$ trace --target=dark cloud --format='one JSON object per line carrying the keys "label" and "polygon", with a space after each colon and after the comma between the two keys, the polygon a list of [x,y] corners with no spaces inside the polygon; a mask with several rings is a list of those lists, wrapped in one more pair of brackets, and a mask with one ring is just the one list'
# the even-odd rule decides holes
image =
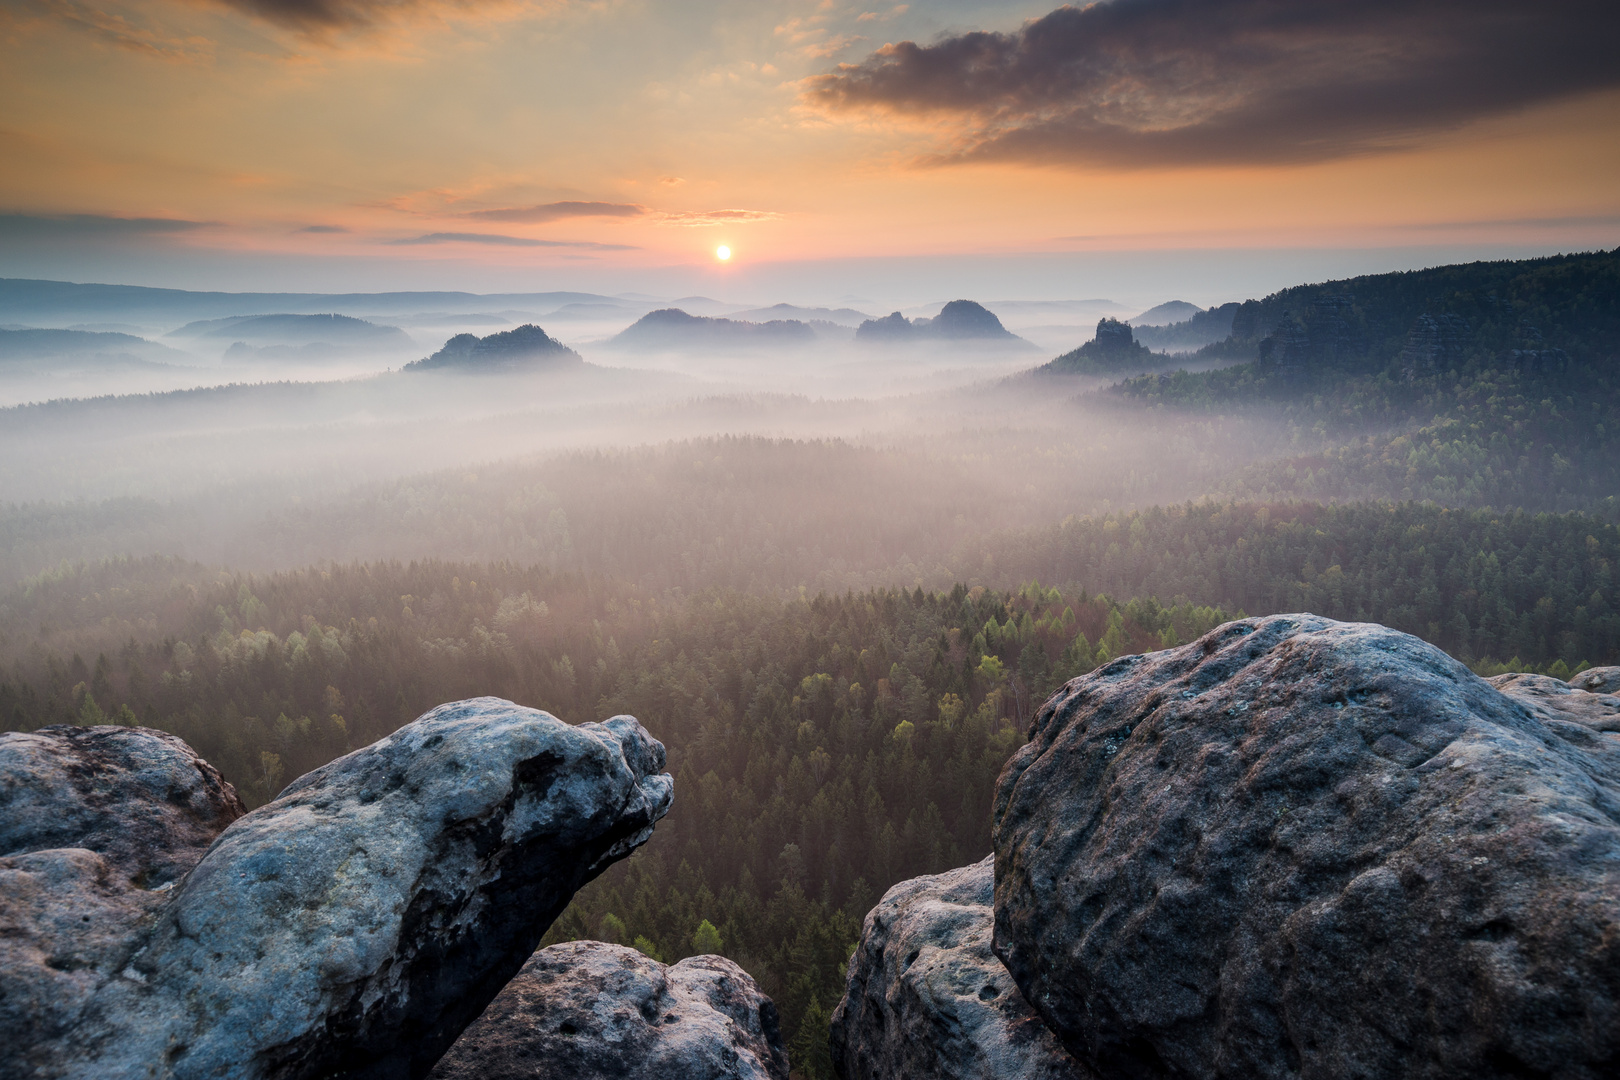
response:
{"label": "dark cloud", "polygon": [[132,218],[86,214],[48,215],[0,212],[0,239],[14,240],[113,239],[182,233],[208,227],[215,223],[164,218]]}
{"label": "dark cloud", "polygon": [[399,239],[387,242],[394,245],[427,245],[449,243],[466,243],[505,246],[585,249],[592,250],[638,250],[630,245],[608,244],[585,241],[558,241],[494,234],[450,232],[437,232],[416,237]]}
{"label": "dark cloud", "polygon": [[639,205],[604,202],[574,201],[562,201],[521,208],[495,209],[468,212],[461,216],[472,219],[503,222],[541,223],[576,217],[637,217],[646,213],[646,208]]}
{"label": "dark cloud", "polygon": [[830,110],[878,109],[901,113],[957,115],[964,121],[964,136],[949,158],[1090,162],[1129,165],[1310,161],[1405,145],[1426,134],[1577,93],[1620,86],[1620,4],[1607,0],[1108,0],[1082,8],[1064,6],[1012,33],[979,32],[887,45],[860,62],[808,80],[806,99]]}
{"label": "dark cloud", "polygon": [[415,0],[219,0],[225,5],[282,26],[305,31],[335,30],[367,26],[386,21],[390,17],[420,6]]}
{"label": "dark cloud", "polygon": [[317,224],[304,227],[295,231],[302,234],[344,234],[352,231],[345,227],[332,225]]}

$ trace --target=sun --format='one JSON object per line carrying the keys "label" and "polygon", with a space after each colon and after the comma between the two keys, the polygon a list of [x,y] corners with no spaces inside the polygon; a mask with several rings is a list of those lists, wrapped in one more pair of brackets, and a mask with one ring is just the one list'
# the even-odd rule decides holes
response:
{"label": "sun", "polygon": [[721,245],[716,248],[715,254],[718,260],[723,262],[727,261],[731,258],[732,252],[729,246]]}

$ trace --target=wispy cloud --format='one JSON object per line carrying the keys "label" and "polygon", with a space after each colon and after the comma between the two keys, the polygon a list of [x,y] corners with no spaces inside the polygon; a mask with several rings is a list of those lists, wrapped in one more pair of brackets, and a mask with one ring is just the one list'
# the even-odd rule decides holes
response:
{"label": "wispy cloud", "polygon": [[609,217],[624,218],[644,215],[647,211],[645,207],[635,204],[587,201],[561,201],[519,208],[490,209],[466,212],[460,216],[471,219],[518,223],[541,223],[577,217]]}
{"label": "wispy cloud", "polygon": [[89,214],[39,214],[16,212],[0,212],[0,239],[16,240],[31,239],[112,239],[185,233],[209,227],[218,223],[167,218],[125,217]]}
{"label": "wispy cloud", "polygon": [[779,218],[780,214],[776,212],[744,209],[718,209],[720,210],[702,211],[668,212],[660,214],[657,219],[660,223],[681,226],[707,226],[768,220]]}
{"label": "wispy cloud", "polygon": [[451,232],[437,232],[416,237],[396,239],[386,242],[392,245],[401,246],[458,243],[521,247],[567,248],[606,251],[639,250],[632,245],[609,244],[586,241],[559,241],[495,234]]}
{"label": "wispy cloud", "polygon": [[139,9],[116,10],[112,4],[91,5],[73,0],[12,0],[0,5],[0,27],[10,22],[24,26],[54,24],[68,27],[114,47],[170,62],[193,63],[205,62],[213,57],[215,46],[211,40],[201,36],[175,34],[153,26]]}
{"label": "wispy cloud", "polygon": [[1063,6],[1011,33],[975,32],[944,37],[926,45],[904,40],[805,82],[806,102],[833,113],[875,109],[893,114],[949,117],[964,134],[945,150],[944,160],[1005,159],[1136,165],[1312,161],[1407,145],[1421,136],[1574,94],[1620,86],[1620,9],[1610,0],[1317,0],[1106,0],[1083,7]]}
{"label": "wispy cloud", "polygon": [[352,231],[345,227],[333,225],[316,224],[301,228],[295,231],[301,234],[344,234]]}

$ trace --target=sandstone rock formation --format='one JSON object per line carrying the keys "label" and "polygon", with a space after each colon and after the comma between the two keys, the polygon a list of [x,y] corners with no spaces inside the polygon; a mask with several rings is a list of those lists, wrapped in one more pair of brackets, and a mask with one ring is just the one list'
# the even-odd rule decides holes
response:
{"label": "sandstone rock formation", "polygon": [[533,324],[525,324],[511,330],[497,333],[481,338],[469,333],[458,334],[447,340],[440,350],[430,356],[404,365],[405,371],[452,370],[467,372],[503,372],[562,369],[583,366],[583,360],[577,353]]}
{"label": "sandstone rock formation", "polygon": [[1032,1004],[1076,1056],[1106,1075],[1141,1077],[1403,1076],[1407,1077],[1612,1076],[1620,1055],[1620,741],[1509,687],[1506,695],[1419,639],[1380,627],[1296,615],[1230,622],[1182,649],[1119,659],[1063,688],[1036,716],[1030,743],[1011,758],[998,783],[994,809],[996,951]]}
{"label": "sandstone rock formation", "polygon": [[1620,694],[1620,665],[1588,669],[1574,676],[1568,681],[1570,686],[1592,693],[1607,694]]}
{"label": "sandstone rock formation", "polygon": [[1511,673],[1485,680],[1501,691],[1530,706],[1541,719],[1561,719],[1575,721],[1601,731],[1620,732],[1620,697],[1576,688],[1571,684],[1551,677],[1525,673]]}
{"label": "sandstone rock formation", "polygon": [[[419,1078],[515,973],[576,889],[646,839],[672,798],[662,748],[630,717],[571,727],[542,712],[489,697],[441,706],[389,737],[300,778],[271,803],[241,818],[232,791],[178,739],[141,729],[47,729],[27,735],[0,735],[0,835],[8,839],[0,865],[1,1077]],[[62,790],[62,826],[34,826],[45,792]],[[148,790],[171,805],[151,806]],[[121,821],[138,840],[125,844]]]}
{"label": "sandstone rock formation", "polygon": [[849,969],[847,993],[832,1017],[831,1043],[835,1071],[846,1080],[879,1080],[896,1077],[929,1077],[943,1080],[1085,1080],[1094,1075],[1071,1057],[1024,999],[1000,960],[992,953],[994,868],[992,857],[972,866],[903,882],[891,888],[869,914]]}
{"label": "sandstone rock formation", "polygon": [[788,1080],[788,1064],[773,1001],[761,993],[750,976],[730,960],[712,955],[692,957],[667,967],[631,948],[594,941],[575,941],[538,951],[429,1074],[433,1080],[613,1080],[631,1076],[664,1080]]}

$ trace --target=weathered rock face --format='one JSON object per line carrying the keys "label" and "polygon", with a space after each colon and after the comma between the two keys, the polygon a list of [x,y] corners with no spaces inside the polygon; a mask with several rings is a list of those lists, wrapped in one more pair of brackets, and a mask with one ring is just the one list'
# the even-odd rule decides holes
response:
{"label": "weathered rock face", "polygon": [[998,783],[993,821],[996,857],[995,948],[1029,1000],[1075,1055],[1111,1077],[1612,1077],[1620,1048],[1620,741],[1515,693],[1503,694],[1421,640],[1376,626],[1338,623],[1308,615],[1231,622],[1185,648],[1118,660],[1068,685],[1037,714],[1031,741],[1010,760]]}
{"label": "weathered rock face", "polygon": [[1620,694],[1620,666],[1592,668],[1577,674],[1569,680],[1569,686],[1592,693],[1607,694]]}
{"label": "weathered rock face", "polygon": [[54,727],[35,732],[0,734],[0,856],[62,848],[83,848],[96,852],[112,874],[132,882],[136,888],[155,889],[188,872],[223,828],[246,812],[232,787],[181,739],[152,729],[115,727]]}
{"label": "weathered rock face", "polygon": [[846,1080],[880,1080],[898,1077],[929,1077],[941,1080],[1089,1080],[1094,1074],[1073,1059],[1024,999],[1001,962],[992,952],[994,870],[992,857],[972,866],[903,882],[891,888],[868,915],[849,971],[847,992],[832,1017],[831,1043],[835,1071]]}
{"label": "weathered rock face", "polygon": [[1524,673],[1511,673],[1485,680],[1499,690],[1530,706],[1542,720],[1559,719],[1575,721],[1601,731],[1620,732],[1620,697],[1575,688],[1569,683],[1546,676]]}
{"label": "weathered rock face", "polygon": [[740,967],[720,956],[696,956],[667,967],[631,948],[594,941],[575,941],[538,951],[430,1073],[433,1080],[616,1080],[626,1077],[655,1077],[659,1080],[788,1080],[788,1060],[780,1035],[775,1005]]}
{"label": "weathered rock face", "polygon": [[[515,972],[577,888],[646,839],[671,802],[671,779],[660,773],[664,750],[629,716],[573,728],[539,711],[483,697],[440,707],[385,739],[300,778],[271,803],[229,824],[196,861],[209,819],[224,825],[236,811],[233,794],[177,739],[131,729],[69,729],[0,737],[9,776],[39,777],[0,790],[0,833],[12,835],[55,769],[74,770],[73,744],[128,740],[131,760],[167,759],[190,815],[166,834],[160,813],[145,834],[156,850],[142,862],[121,854],[115,824],[44,832],[0,860],[0,967],[6,978],[0,1009],[0,1075],[58,1077],[420,1077]],[[83,802],[95,805],[100,791],[132,791],[152,783],[113,768],[88,787]],[[144,887],[191,862],[189,874]],[[187,761],[199,780],[186,787]]]}

